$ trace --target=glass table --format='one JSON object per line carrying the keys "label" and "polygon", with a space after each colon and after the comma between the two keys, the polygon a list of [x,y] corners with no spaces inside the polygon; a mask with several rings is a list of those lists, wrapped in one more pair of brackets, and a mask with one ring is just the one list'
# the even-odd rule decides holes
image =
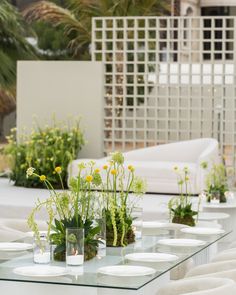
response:
{"label": "glass table", "polygon": [[221,203],[215,204],[209,203],[207,202],[203,203],[203,212],[206,212],[225,213],[231,216],[230,217],[230,218],[223,220],[222,220],[219,222],[226,231],[232,230],[233,231],[232,235],[228,236],[227,241],[230,242],[235,241],[236,239],[236,232],[235,228],[236,218],[236,201],[233,201],[229,202],[229,201],[226,203]]}
{"label": "glass table", "polygon": [[[231,232],[226,232],[222,234],[211,236],[200,235],[196,236],[170,230],[157,236],[144,236],[135,243],[123,248],[107,248],[106,253],[102,252],[90,261],[85,262],[82,267],[71,267],[66,269],[67,273],[63,276],[47,277],[35,277],[18,275],[13,272],[15,268],[21,266],[34,266],[32,250],[21,252],[8,252],[0,251],[0,286],[1,294],[19,294],[47,295],[55,293],[56,295],[76,293],[90,295],[105,294],[155,294],[158,288],[169,280],[171,272],[193,258],[196,264],[203,263],[207,263],[209,259],[209,254],[214,247],[220,243],[224,243],[224,240]],[[155,270],[155,273],[143,276],[115,276],[102,274],[98,273],[98,269],[105,266],[113,266],[115,265],[130,265],[150,267]],[[132,253],[141,253],[139,252],[164,253],[173,254],[177,256],[177,260],[168,262],[143,262],[127,260],[126,255]],[[165,239],[177,238],[190,238],[205,241],[205,245],[190,247],[177,247],[160,245],[159,241]],[[61,262],[53,262],[49,265],[61,266],[66,267],[65,263]],[[21,242],[30,242],[30,237]]]}

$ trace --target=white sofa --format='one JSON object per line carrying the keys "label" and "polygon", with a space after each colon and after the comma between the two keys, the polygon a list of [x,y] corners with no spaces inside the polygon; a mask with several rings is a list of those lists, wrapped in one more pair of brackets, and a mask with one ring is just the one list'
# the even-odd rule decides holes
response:
{"label": "white sofa", "polygon": [[[173,166],[177,166],[181,169],[186,166],[189,168],[190,173],[191,193],[194,194],[198,194],[204,189],[205,185],[204,181],[206,172],[201,168],[200,164],[204,161],[211,163],[219,161],[219,149],[217,140],[210,138],[201,138],[203,139],[198,139],[173,143],[160,145],[131,151],[124,153],[125,163],[127,166],[131,164],[135,167],[136,175],[137,175],[147,180],[147,191],[153,193],[179,193],[176,174],[173,170]],[[77,176],[79,163],[89,161],[92,159],[79,159],[74,161],[68,166],[69,178]],[[97,160],[93,159],[98,167],[102,167],[103,164],[107,162],[108,158],[106,157]]]}
{"label": "white sofa", "polygon": [[193,279],[183,280],[179,280],[175,282],[168,283],[167,285],[160,288],[156,294],[157,295],[219,295],[224,294],[231,295],[235,294],[236,290],[236,285],[233,280],[220,278],[195,278]]}

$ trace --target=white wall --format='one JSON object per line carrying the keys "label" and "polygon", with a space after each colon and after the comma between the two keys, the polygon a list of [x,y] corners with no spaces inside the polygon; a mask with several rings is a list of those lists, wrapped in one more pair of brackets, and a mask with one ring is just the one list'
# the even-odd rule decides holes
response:
{"label": "white wall", "polygon": [[26,126],[28,130],[32,126],[33,116],[36,116],[39,124],[43,126],[51,120],[53,113],[58,120],[65,120],[70,116],[81,116],[81,126],[84,131],[85,138],[88,142],[79,155],[79,157],[101,157],[103,148],[103,127],[102,123],[103,109],[103,66],[101,62],[60,61],[19,61],[17,67],[17,128],[20,130]]}

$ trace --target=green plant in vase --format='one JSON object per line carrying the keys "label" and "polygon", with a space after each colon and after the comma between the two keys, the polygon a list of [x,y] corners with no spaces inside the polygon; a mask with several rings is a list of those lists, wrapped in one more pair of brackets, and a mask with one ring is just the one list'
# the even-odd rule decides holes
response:
{"label": "green plant in vase", "polygon": [[180,193],[180,196],[176,197],[173,198],[169,201],[168,206],[170,213],[170,218],[173,223],[185,224],[191,226],[195,226],[195,221],[194,216],[198,214],[198,211],[193,210],[192,208],[192,204],[189,191],[190,187],[190,183],[189,170],[186,166],[181,171],[178,167],[174,167],[174,171],[175,171],[177,175],[177,179]]}
{"label": "green plant in vase", "polygon": [[[210,203],[211,199],[215,199],[219,200],[220,203],[225,203],[227,200],[225,194],[228,190],[227,175],[226,166],[222,163],[217,164],[213,163],[211,168],[209,172],[206,176],[205,184],[206,186],[207,201]],[[201,166],[204,170],[208,169],[208,163],[206,162],[202,162]]]}
{"label": "green plant in vase", "polygon": [[111,159],[108,164],[103,166],[103,170],[106,174],[102,176],[104,180],[102,186],[105,203],[105,207],[104,210],[106,218],[106,240],[107,246],[112,246],[116,247],[121,246],[125,246],[135,241],[135,235],[132,226],[133,219],[131,215],[134,204],[129,201],[129,193],[132,192],[136,197],[140,197],[146,191],[146,185],[143,180],[135,175],[135,168],[131,165],[125,168],[124,161],[124,157],[121,152],[116,152],[111,155]]}
{"label": "green plant in vase", "polygon": [[[98,193],[94,192],[94,189],[101,184],[101,178],[94,167],[94,165],[91,161],[86,167],[83,163],[79,167],[78,177],[70,180],[70,190],[59,192],[55,190],[46,176],[35,173],[35,169],[31,167],[27,171],[27,177],[36,177],[40,179],[50,192],[50,196],[46,200],[38,201],[35,207],[32,211],[28,219],[28,223],[34,234],[36,239],[39,241],[40,235],[37,224],[35,220],[35,216],[41,209],[46,208],[48,215],[48,225],[47,238],[55,246],[54,255],[54,259],[58,261],[65,261],[66,245],[66,228],[83,228],[85,238],[84,242],[85,256],[85,260],[88,260],[96,256],[98,247],[100,241],[96,239],[96,235],[100,232],[100,227],[94,224],[95,208],[97,207],[94,205],[99,196]],[[54,173],[57,174],[63,189],[63,183],[61,177],[62,167],[55,167]]]}

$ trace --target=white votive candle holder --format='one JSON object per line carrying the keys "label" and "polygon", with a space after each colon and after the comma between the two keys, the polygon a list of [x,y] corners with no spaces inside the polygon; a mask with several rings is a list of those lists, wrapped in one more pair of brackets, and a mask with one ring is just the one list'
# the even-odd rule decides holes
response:
{"label": "white votive candle holder", "polygon": [[71,255],[66,257],[66,261],[67,265],[74,266],[82,265],[84,261],[84,255]]}
{"label": "white votive candle holder", "polygon": [[51,257],[50,252],[41,252],[43,253],[34,254],[34,263],[41,264],[46,264],[50,263]]}
{"label": "white votive candle holder", "polygon": [[79,266],[83,264],[84,260],[84,230],[81,228],[67,228],[66,231],[66,261],[67,265],[72,266]]}
{"label": "white votive candle holder", "polygon": [[49,264],[51,260],[50,245],[48,241],[45,236],[40,236],[40,238],[39,239],[35,238],[34,242],[34,246],[33,259],[34,263],[41,264]]}

